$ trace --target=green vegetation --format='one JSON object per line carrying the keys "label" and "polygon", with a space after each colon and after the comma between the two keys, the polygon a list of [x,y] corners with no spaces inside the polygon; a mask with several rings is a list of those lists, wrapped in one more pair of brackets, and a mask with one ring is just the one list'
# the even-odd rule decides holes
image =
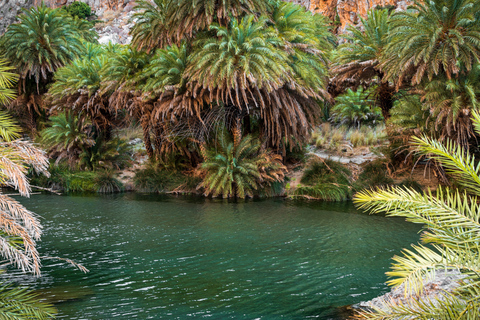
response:
{"label": "green vegetation", "polygon": [[329,160],[314,159],[310,162],[301,179],[301,185],[294,190],[292,197],[295,198],[302,198],[323,200],[330,201],[343,201],[351,198],[352,193],[351,182],[351,173],[343,164]]}
{"label": "green vegetation", "polygon": [[358,147],[369,146],[376,146],[382,144],[386,138],[385,126],[381,125],[373,128],[368,126],[363,126],[359,128],[349,128],[345,126],[333,126],[327,122],[318,127],[312,134],[311,139],[311,144],[322,149],[339,151]]}
{"label": "green vegetation", "polygon": [[270,150],[261,150],[261,145],[259,141],[249,134],[242,139],[237,138],[232,141],[224,134],[219,136],[217,143],[214,148],[204,151],[204,157],[205,161],[202,165],[202,169],[205,173],[205,177],[201,185],[205,190],[205,194],[215,196],[221,195],[225,198],[235,197],[244,198],[248,196],[252,197],[261,190],[271,186],[276,182],[283,182],[286,169],[281,162],[281,157],[272,153]]}
{"label": "green vegetation", "polygon": [[[430,192],[424,193],[401,187],[394,187],[372,191],[364,191],[356,195],[354,200],[359,207],[373,213],[384,212],[391,216],[401,216],[412,222],[424,225],[422,240],[426,245],[412,245],[412,250],[405,249],[403,257],[393,257],[395,263],[388,275],[396,278],[389,281],[390,285],[397,286],[405,283],[407,302],[386,302],[385,308],[360,312],[359,319],[384,319],[415,318],[419,315],[426,315],[430,318],[439,319],[453,318],[460,319],[477,319],[480,306],[479,247],[479,222],[480,210],[477,199],[480,194],[480,169],[474,157],[460,145],[448,139],[445,144],[425,136],[421,138],[414,138],[412,142],[420,153],[430,156],[442,164],[452,177],[465,191],[456,190],[440,187],[436,193]],[[435,270],[458,270],[466,275],[468,280],[459,283],[459,287],[451,293],[440,293],[437,298],[429,300],[418,299],[417,294],[422,291],[424,278],[433,278]],[[480,116],[474,112],[476,131],[480,133]]]}
{"label": "green vegetation", "polygon": [[76,170],[66,166],[57,166],[51,164],[49,168],[50,175],[48,177],[44,176],[33,175],[31,179],[32,185],[39,186],[62,192],[73,193],[77,192],[84,193],[112,193],[124,191],[124,186],[115,176],[114,172],[110,170],[84,171]]}
{"label": "green vegetation", "polygon": [[76,17],[80,19],[85,19],[91,16],[92,15],[92,11],[90,6],[86,3],[78,1],[74,1],[74,2],[62,8],[72,16]]}
{"label": "green vegetation", "polygon": [[[0,132],[5,144],[4,153],[18,164],[15,179],[5,176],[5,183],[16,186],[25,196],[30,190],[24,177],[28,164],[45,171],[47,163],[44,154],[24,141],[10,141],[22,132],[39,142],[53,160],[50,179],[35,177],[33,182],[71,192],[116,192],[124,190],[114,171],[128,168],[134,157],[141,166],[148,155],[148,167],[136,171],[134,183],[138,190],[154,192],[202,190],[205,195],[243,198],[281,192],[287,170],[284,165],[304,161],[308,142],[320,148],[345,152],[381,145],[386,148],[385,159],[366,165],[355,183],[349,170],[341,164],[317,160],[308,163],[300,185],[291,196],[339,201],[349,199],[355,190],[394,184],[384,173],[415,161],[405,161],[418,146],[444,183],[463,170],[448,170],[454,164],[473,164],[473,155],[479,155],[478,140],[471,117],[480,107],[480,2],[471,0],[438,0],[414,3],[408,10],[395,12],[389,7],[371,10],[357,28],[352,27],[338,40],[328,27],[339,23],[307,11],[297,4],[275,0],[178,0],[136,1],[131,45],[99,45],[93,23],[84,19],[91,14],[90,6],[78,1],[62,9],[53,9],[43,5],[24,11],[0,38],[0,103],[12,111],[24,130],[19,131],[6,113],[0,113]],[[400,195],[432,203],[452,204],[459,213],[471,214],[466,204],[477,203],[466,195],[461,197],[444,190],[437,197],[397,188],[386,188],[383,195],[390,196]],[[31,254],[26,265],[16,265],[37,273],[38,256],[31,244],[36,235],[22,223],[13,236],[23,238],[23,245],[4,246],[10,256]],[[140,131],[145,150],[134,154],[129,144],[119,136],[127,127]],[[432,224],[436,217],[426,222],[430,229],[442,236],[454,234]],[[467,179],[466,193],[476,194],[478,187]],[[372,191],[359,193],[358,200],[381,194]],[[400,185],[421,188],[408,178]],[[37,160],[25,156],[30,152],[39,152]],[[438,249],[451,248],[439,241]],[[456,160],[444,161],[453,152]]]}

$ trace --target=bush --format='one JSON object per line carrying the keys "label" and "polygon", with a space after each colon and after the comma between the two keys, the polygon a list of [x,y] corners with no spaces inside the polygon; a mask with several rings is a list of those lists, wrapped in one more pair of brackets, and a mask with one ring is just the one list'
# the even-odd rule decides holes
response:
{"label": "bush", "polygon": [[37,176],[36,175],[31,178],[31,185],[38,186],[55,190],[67,192],[83,192],[106,193],[111,193],[120,192],[124,190],[123,184],[119,180],[114,177],[114,172],[105,170],[93,171],[76,171],[65,165],[50,165],[49,171],[51,177]]}
{"label": "bush", "polygon": [[86,3],[78,1],[76,1],[71,4],[64,7],[65,11],[69,13],[71,16],[80,18],[81,19],[85,19],[91,16],[92,15],[92,11],[90,6]]}
{"label": "bush", "polygon": [[379,121],[383,119],[380,108],[379,108],[374,105],[374,101],[371,97],[372,93],[371,89],[364,91],[362,87],[360,87],[355,91],[349,89],[343,94],[338,96],[336,99],[336,103],[333,107],[331,120],[337,123],[360,127],[360,125],[369,123],[375,125],[379,123]]}
{"label": "bush", "polygon": [[105,171],[96,172],[96,176],[94,180],[96,192],[101,193],[115,193],[124,191],[124,186],[119,180],[115,178],[113,171],[107,170],[103,170]]}
{"label": "bush", "polygon": [[352,195],[350,180],[351,173],[350,170],[340,163],[330,160],[317,159],[310,162],[307,169],[306,169],[300,182],[303,184],[295,189],[292,198],[300,197],[317,199],[329,201],[341,201],[349,199]]}
{"label": "bush", "polygon": [[152,193],[159,193],[181,189],[186,192],[195,192],[197,187],[202,180],[200,177],[190,176],[177,171],[168,171],[155,165],[151,165],[145,169],[136,171],[134,179],[134,185],[137,191]]}
{"label": "bush", "polygon": [[365,165],[362,172],[359,176],[357,180],[353,185],[355,191],[359,191],[363,189],[370,189],[376,187],[381,187],[394,184],[393,179],[389,177],[386,163],[380,160],[376,160]]}

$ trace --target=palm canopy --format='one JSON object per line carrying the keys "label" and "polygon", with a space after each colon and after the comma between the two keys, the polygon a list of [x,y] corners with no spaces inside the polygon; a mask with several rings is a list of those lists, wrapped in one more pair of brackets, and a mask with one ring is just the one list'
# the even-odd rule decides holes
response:
{"label": "palm canopy", "polygon": [[358,28],[348,27],[349,33],[343,36],[346,42],[338,47],[335,57],[335,62],[332,72],[336,77],[332,80],[339,82],[348,81],[354,83],[361,81],[370,81],[376,76],[383,77],[382,72],[379,66],[382,54],[388,42],[387,38],[390,28],[390,16],[388,10],[384,9],[380,10],[369,10],[366,19],[361,18],[361,22],[362,28]]}
{"label": "palm canopy", "polygon": [[[271,144],[278,146],[282,144],[282,137],[301,140],[307,135],[316,113],[316,102],[312,99],[321,98],[322,87],[320,85],[324,80],[324,73],[309,72],[307,80],[302,78],[303,73],[297,72],[292,66],[291,56],[297,55],[295,51],[290,55],[285,49],[285,44],[279,37],[276,29],[268,25],[268,19],[261,17],[257,19],[253,16],[246,16],[240,20],[232,19],[227,27],[213,24],[210,29],[216,32],[217,37],[198,39],[192,53],[188,54],[188,46],[179,48],[172,46],[158,52],[156,60],[148,70],[156,70],[155,78],[148,83],[149,89],[158,88],[163,89],[155,111],[156,117],[173,119],[180,115],[193,115],[201,118],[202,109],[213,104],[229,106],[235,106],[240,113],[253,114],[263,119],[265,131]],[[319,66],[323,65],[320,59],[313,54],[301,51]],[[305,61],[305,65],[313,65],[312,61]]]}
{"label": "palm canopy", "polygon": [[198,85],[211,91],[217,89],[225,101],[232,89],[238,92],[235,98],[239,107],[241,98],[246,102],[247,88],[254,86],[268,92],[276,90],[292,78],[292,72],[287,63],[287,53],[278,47],[280,40],[273,30],[266,30],[266,18],[255,21],[255,16],[248,16],[239,20],[233,19],[227,28],[214,24],[209,28],[216,33],[217,37],[201,40],[199,44],[200,49],[193,53],[192,62],[187,71],[193,81],[197,81]]}
{"label": "palm canopy", "polygon": [[176,44],[179,45],[181,41],[187,38],[192,38],[196,33],[207,30],[212,23],[218,23],[226,27],[231,18],[238,18],[248,14],[260,14],[265,13],[268,6],[268,1],[260,0],[182,0],[178,1],[166,0],[155,0],[152,2],[144,0],[139,0],[135,8],[137,12],[131,18],[137,21],[131,32],[133,38],[132,43],[139,49],[144,49],[149,52],[156,48],[160,48],[166,45]]}
{"label": "palm canopy", "polygon": [[186,85],[187,81],[185,71],[190,61],[190,51],[187,44],[185,42],[178,46],[174,44],[163,49],[158,49],[146,69],[141,76],[147,79],[146,83],[142,90],[146,91],[161,92],[171,88],[171,89],[176,88],[181,89]]}
{"label": "palm canopy", "polygon": [[[329,29],[324,16],[317,14],[313,14],[301,6],[289,2],[279,1],[272,1],[270,19],[283,48],[287,53],[289,57],[289,65],[296,75],[295,79],[305,87],[312,87],[322,90],[325,86],[326,82],[327,68],[329,61],[330,52],[333,47]],[[323,91],[322,95],[327,95]]]}
{"label": "palm canopy", "polygon": [[[422,240],[432,246],[413,246],[413,250],[405,250],[403,257],[394,257],[395,262],[389,275],[396,278],[388,282],[393,285],[405,284],[409,300],[405,303],[386,302],[383,310],[377,309],[361,312],[360,319],[416,319],[423,318],[440,319],[477,319],[480,306],[480,266],[478,258],[480,254],[480,207],[478,203],[480,192],[480,167],[473,156],[461,146],[450,140],[443,144],[427,137],[422,138],[413,138],[413,143],[421,154],[426,155],[438,161],[452,177],[466,192],[440,187],[436,193],[428,192],[424,194],[411,190],[395,187],[373,191],[364,191],[356,195],[354,200],[359,207],[374,212],[385,212],[389,215],[406,217],[408,221],[425,225],[425,230],[422,235]],[[442,297],[433,300],[425,301],[410,293],[421,293],[423,279],[433,277],[435,271],[440,269],[458,270],[467,275],[469,280],[461,283],[459,288],[451,294],[444,293]],[[474,111],[474,124],[478,132],[480,128],[480,116]]]}
{"label": "palm canopy", "polygon": [[55,73],[54,82],[50,88],[48,94],[52,107],[52,111],[69,109],[82,118],[88,118],[97,128],[106,129],[110,128],[111,124],[112,113],[108,104],[108,97],[101,92],[101,86],[104,78],[103,71],[109,58],[105,55],[101,55],[91,59],[77,59],[64,67],[61,68]]}
{"label": "palm canopy", "polygon": [[14,65],[24,82],[28,78],[33,78],[38,85],[42,81],[46,82],[49,76],[59,68],[65,65],[73,59],[79,56],[83,52],[84,48],[82,41],[81,34],[94,39],[91,29],[92,25],[77,21],[59,10],[49,8],[42,4],[41,6],[32,8],[19,16],[19,22],[10,25],[2,38],[0,43],[1,49],[6,58]]}
{"label": "palm canopy", "polygon": [[420,84],[425,79],[432,80],[435,76],[444,74],[449,78],[456,76],[464,70],[470,71],[475,63],[480,62],[480,22],[476,15],[479,8],[479,1],[467,0],[435,0],[423,2],[416,1],[408,10],[394,13],[391,19],[392,26],[388,39],[389,43],[384,53],[382,67],[385,71],[387,78],[396,82],[398,87],[406,80],[410,79],[412,85]]}

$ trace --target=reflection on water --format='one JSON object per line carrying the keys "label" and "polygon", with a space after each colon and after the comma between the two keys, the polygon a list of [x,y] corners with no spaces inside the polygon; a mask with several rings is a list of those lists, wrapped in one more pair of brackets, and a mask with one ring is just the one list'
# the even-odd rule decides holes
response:
{"label": "reflection on water", "polygon": [[369,299],[386,291],[384,273],[390,265],[390,258],[410,243],[418,240],[418,226],[395,219],[357,213],[350,203],[324,203],[271,200],[237,202],[196,198],[182,198],[126,194],[107,197],[91,197],[38,195],[22,201],[28,208],[44,217],[45,234],[39,248],[43,255],[69,257],[91,269],[86,275],[58,261],[46,261],[42,277],[35,285],[49,300],[59,302],[60,319],[200,319],[335,319],[338,307]]}

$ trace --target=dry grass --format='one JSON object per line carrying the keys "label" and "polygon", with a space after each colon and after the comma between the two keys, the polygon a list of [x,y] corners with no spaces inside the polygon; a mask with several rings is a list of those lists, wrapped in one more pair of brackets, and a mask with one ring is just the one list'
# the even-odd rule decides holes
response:
{"label": "dry grass", "polygon": [[118,129],[120,130],[115,131],[115,135],[120,139],[127,141],[130,141],[137,138],[142,139],[143,139],[143,133],[142,128],[138,125],[133,125],[126,128]]}
{"label": "dry grass", "polygon": [[329,123],[323,123],[313,132],[312,137],[311,144],[315,145],[318,148],[334,151],[338,151],[345,148],[345,146],[350,146],[355,148],[360,147],[367,147],[382,144],[386,137],[385,129],[384,125],[373,128],[368,126],[364,126],[360,128],[349,128],[345,126],[334,127]]}

